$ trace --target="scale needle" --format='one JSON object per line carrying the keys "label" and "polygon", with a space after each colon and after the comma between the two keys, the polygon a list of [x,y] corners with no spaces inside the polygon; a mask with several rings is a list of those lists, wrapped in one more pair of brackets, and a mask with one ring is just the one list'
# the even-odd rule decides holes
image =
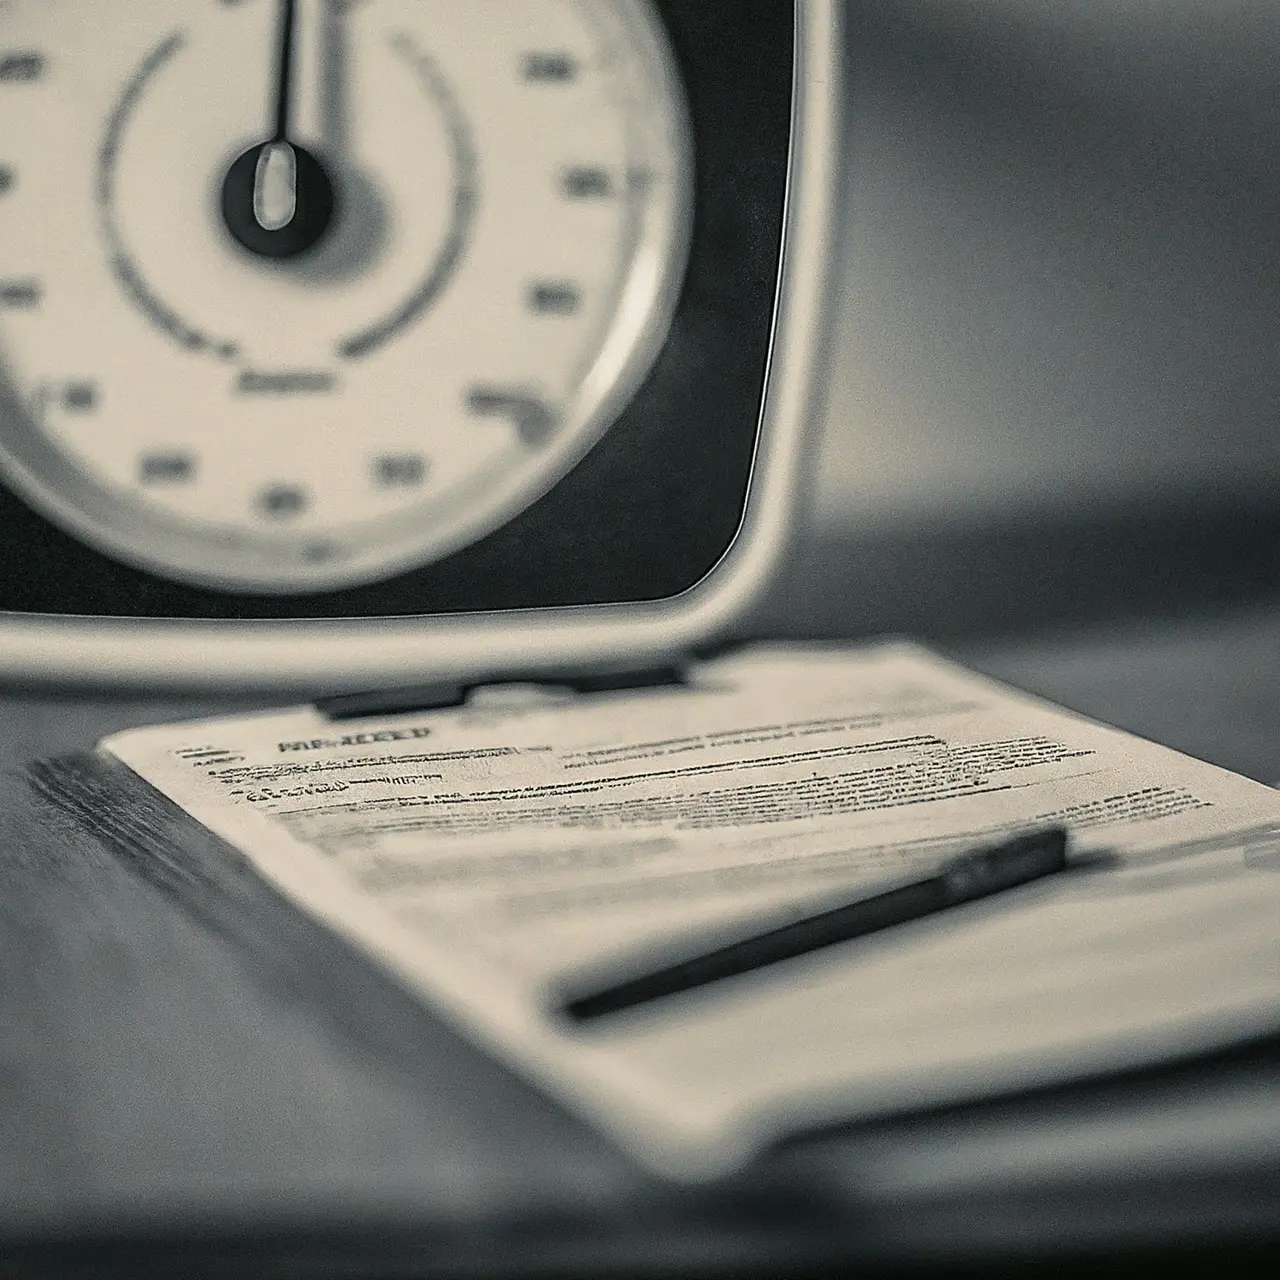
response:
{"label": "scale needle", "polygon": [[274,131],[271,137],[245,150],[230,166],[223,183],[221,195],[222,216],[231,235],[250,252],[268,258],[290,258],[312,249],[327,233],[337,207],[333,184],[320,160],[290,136],[294,49],[297,21],[296,0],[281,0],[277,65],[273,98]]}

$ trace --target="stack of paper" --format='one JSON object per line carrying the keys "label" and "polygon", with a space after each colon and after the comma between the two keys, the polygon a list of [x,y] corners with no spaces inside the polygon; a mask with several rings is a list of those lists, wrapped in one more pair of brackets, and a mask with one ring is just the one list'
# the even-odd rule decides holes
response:
{"label": "stack of paper", "polygon": [[[1157,1060],[1280,1028],[1280,797],[1269,788],[1017,693],[904,643],[855,650],[759,649],[693,667],[687,685],[557,698],[489,690],[458,708],[335,722],[312,707],[126,731],[101,747],[240,851],[283,894],[384,964],[462,1030],[665,1174],[689,1179],[721,1174],[775,1136],[813,1124],[971,1098]],[[567,993],[925,874],[950,856],[1019,831],[1060,824],[1071,832],[1070,869],[989,898],[583,1023],[564,1015]]]}

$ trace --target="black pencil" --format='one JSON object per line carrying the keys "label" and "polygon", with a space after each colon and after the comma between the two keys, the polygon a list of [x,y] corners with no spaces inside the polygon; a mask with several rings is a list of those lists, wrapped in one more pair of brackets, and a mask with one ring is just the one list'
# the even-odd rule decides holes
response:
{"label": "black pencil", "polygon": [[907,922],[1065,870],[1068,833],[1062,826],[1033,831],[953,857],[927,877],[905,883],[767,930],[567,999],[561,1007],[569,1018],[580,1023],[741,974]]}

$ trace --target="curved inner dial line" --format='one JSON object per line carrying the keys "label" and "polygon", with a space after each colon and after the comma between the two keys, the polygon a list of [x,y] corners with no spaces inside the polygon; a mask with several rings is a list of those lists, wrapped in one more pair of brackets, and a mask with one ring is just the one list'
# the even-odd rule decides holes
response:
{"label": "curved inner dial line", "polygon": [[437,63],[402,30],[390,36],[389,46],[412,67],[443,116],[450,143],[455,174],[449,223],[440,251],[417,286],[408,293],[399,307],[382,319],[339,341],[335,350],[341,358],[361,358],[392,340],[419,320],[443,292],[460,263],[479,204],[479,162],[468,122],[452,89]]}
{"label": "curved inner dial line", "polygon": [[192,323],[162,298],[146,280],[126,247],[115,220],[117,162],[125,130],[145,90],[160,71],[186,44],[186,34],[178,29],[165,38],[148,54],[130,79],[110,115],[97,158],[96,192],[99,206],[99,227],[106,243],[108,264],[125,294],[153,325],[185,350],[210,352],[223,359],[233,359],[240,354],[238,343],[230,339],[213,337]]}

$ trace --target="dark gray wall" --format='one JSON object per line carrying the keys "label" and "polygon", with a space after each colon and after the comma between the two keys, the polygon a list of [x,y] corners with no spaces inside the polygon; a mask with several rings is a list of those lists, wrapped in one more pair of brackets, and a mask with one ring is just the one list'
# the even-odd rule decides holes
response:
{"label": "dark gray wall", "polygon": [[[1190,573],[1190,594],[1254,593],[1274,587],[1280,478],[1280,5],[1259,0],[849,0],[846,25],[848,100],[835,347],[824,433],[814,464],[804,555],[829,578],[832,556],[862,600],[835,602],[828,587],[801,606],[809,627],[915,625],[942,632],[1052,619],[1076,607],[1052,591],[1079,597],[1090,556],[1124,603],[1147,591],[1150,605],[1180,606]],[[1046,585],[1025,582],[1048,557]],[[1101,616],[1108,602],[1075,601]]]}

